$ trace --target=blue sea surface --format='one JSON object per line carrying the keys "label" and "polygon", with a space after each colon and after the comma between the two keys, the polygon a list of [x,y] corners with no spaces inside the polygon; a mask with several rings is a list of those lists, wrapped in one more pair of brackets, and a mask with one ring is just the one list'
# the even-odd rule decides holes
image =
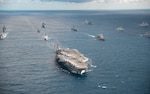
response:
{"label": "blue sea surface", "polygon": [[[150,38],[143,37],[143,33],[150,32],[150,27],[141,27],[138,25],[144,21],[150,24],[150,10],[133,10],[127,11],[122,11],[42,11],[21,11],[8,12],[0,11],[0,32],[2,31],[2,27],[5,25],[7,28],[8,35],[6,39],[0,41],[0,94],[150,94]],[[89,58],[89,70],[86,74],[81,76],[70,73],[66,70],[62,69],[55,61],[55,52],[54,45],[59,43],[61,47],[66,48],[72,48],[77,49],[84,55]],[[105,40],[106,41],[102,41],[95,39],[95,36],[100,33],[104,34]],[[92,20],[93,24],[89,25],[84,24],[84,20]],[[49,36],[49,41],[44,41],[43,37],[45,33]],[[121,25],[125,30],[121,32],[115,29]],[[78,30],[77,32],[71,31],[71,27],[74,25]],[[41,25],[43,22],[46,23],[46,28],[42,28]],[[37,32],[38,28],[41,32],[39,33]]]}

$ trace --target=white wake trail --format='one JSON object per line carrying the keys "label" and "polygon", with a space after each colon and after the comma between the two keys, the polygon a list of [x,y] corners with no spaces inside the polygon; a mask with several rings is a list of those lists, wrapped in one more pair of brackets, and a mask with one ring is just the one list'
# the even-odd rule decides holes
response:
{"label": "white wake trail", "polygon": [[97,66],[93,64],[92,59],[89,59],[88,63],[89,67],[88,72],[95,70],[93,69],[97,67]]}

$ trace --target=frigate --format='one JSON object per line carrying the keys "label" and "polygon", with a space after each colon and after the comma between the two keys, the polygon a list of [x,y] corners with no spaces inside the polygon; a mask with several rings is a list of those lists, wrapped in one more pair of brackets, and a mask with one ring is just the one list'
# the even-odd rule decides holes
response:
{"label": "frigate", "polygon": [[0,39],[3,39],[7,37],[8,33],[6,32],[6,28],[4,24],[2,31],[3,30],[0,34]]}
{"label": "frigate", "polygon": [[103,34],[99,33],[101,34],[97,34],[96,38],[100,40],[104,40],[103,41],[105,40]]}

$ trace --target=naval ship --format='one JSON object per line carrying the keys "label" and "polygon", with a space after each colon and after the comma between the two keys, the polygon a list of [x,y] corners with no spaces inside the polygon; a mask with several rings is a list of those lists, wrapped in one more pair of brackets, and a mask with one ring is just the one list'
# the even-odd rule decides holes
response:
{"label": "naval ship", "polygon": [[88,25],[92,25],[92,21],[85,20],[84,23],[84,24]]}
{"label": "naval ship", "polygon": [[6,38],[8,33],[7,34],[6,30],[7,29],[4,24],[3,29],[3,30],[0,34],[0,39],[2,39]]}
{"label": "naval ship", "polygon": [[60,64],[65,66],[70,72],[81,75],[86,73],[88,69],[88,63],[87,63],[89,59],[82,54],[76,49],[64,48],[58,48],[57,46],[56,53],[56,61]]}
{"label": "naval ship", "polygon": [[97,34],[96,38],[100,40],[104,40],[103,41],[105,40],[103,34],[99,33],[101,34]]}

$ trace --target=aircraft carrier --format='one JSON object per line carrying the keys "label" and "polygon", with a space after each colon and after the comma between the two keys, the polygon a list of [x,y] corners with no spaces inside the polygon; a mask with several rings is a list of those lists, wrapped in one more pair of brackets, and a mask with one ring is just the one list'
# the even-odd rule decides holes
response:
{"label": "aircraft carrier", "polygon": [[87,72],[88,68],[88,63],[87,63],[89,59],[82,54],[76,49],[64,48],[60,48],[56,49],[56,61],[61,64],[65,66],[67,69],[73,73],[81,75]]}

